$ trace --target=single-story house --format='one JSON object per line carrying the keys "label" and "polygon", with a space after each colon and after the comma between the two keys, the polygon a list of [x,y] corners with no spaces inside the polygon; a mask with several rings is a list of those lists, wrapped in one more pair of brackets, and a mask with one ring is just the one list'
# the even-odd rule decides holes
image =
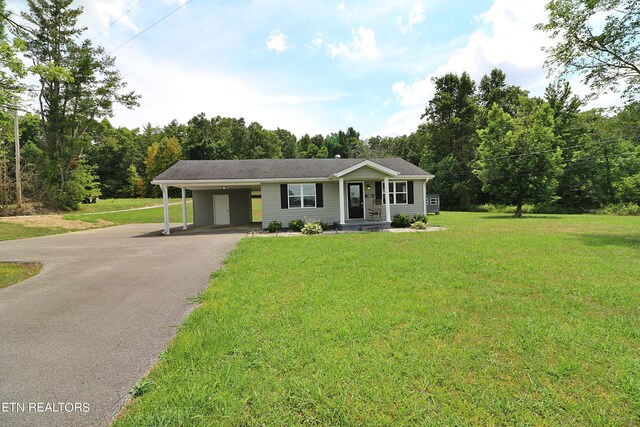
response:
{"label": "single-story house", "polygon": [[394,214],[401,213],[412,215],[426,213],[426,184],[434,175],[400,158],[359,159],[341,158],[324,159],[268,159],[246,160],[181,160],[156,177],[151,183],[160,186],[163,195],[165,219],[164,234],[169,234],[168,187],[182,188],[183,228],[187,228],[186,207],[186,190],[192,190],[193,212],[193,225],[198,226],[226,226],[252,223],[252,198],[260,197],[262,201],[262,227],[266,228],[272,220],[280,221],[286,227],[289,221],[296,219],[317,220],[336,225],[341,230],[357,224],[377,224],[388,227]]}

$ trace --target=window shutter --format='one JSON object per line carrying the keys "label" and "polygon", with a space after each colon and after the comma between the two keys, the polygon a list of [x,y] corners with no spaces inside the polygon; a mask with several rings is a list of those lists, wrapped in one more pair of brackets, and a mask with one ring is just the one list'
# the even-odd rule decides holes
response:
{"label": "window shutter", "polygon": [[287,184],[281,184],[280,187],[281,208],[282,209],[288,209],[288,188]]}
{"label": "window shutter", "polygon": [[323,187],[322,183],[316,183],[316,207],[323,207]]}
{"label": "window shutter", "polygon": [[408,204],[414,204],[414,181],[408,181],[407,184],[408,200]]}
{"label": "window shutter", "polygon": [[382,182],[378,181],[379,182],[375,182],[375,199],[382,200]]}

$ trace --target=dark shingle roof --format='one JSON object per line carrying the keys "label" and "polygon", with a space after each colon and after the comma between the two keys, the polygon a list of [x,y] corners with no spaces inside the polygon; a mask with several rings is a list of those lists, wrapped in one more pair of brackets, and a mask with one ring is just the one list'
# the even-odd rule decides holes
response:
{"label": "dark shingle roof", "polygon": [[[327,178],[341,171],[368,159],[333,159],[265,159],[243,160],[181,160],[157,176],[154,180],[176,181],[181,180],[241,180],[313,178]],[[370,160],[383,166],[399,172],[401,176],[432,176],[428,172],[400,158],[380,158]]]}

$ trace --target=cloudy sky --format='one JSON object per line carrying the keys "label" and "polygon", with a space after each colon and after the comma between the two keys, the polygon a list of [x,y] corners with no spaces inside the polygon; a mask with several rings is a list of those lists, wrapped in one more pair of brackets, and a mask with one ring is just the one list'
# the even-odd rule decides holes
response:
{"label": "cloudy sky", "polygon": [[[163,125],[174,119],[184,123],[202,111],[208,116],[244,117],[247,122],[258,121],[268,129],[285,128],[297,134],[325,134],[352,126],[364,136],[405,134],[415,131],[425,106],[433,93],[431,78],[449,71],[467,71],[477,81],[495,67],[503,68],[509,82],[530,90],[533,95],[541,95],[547,83],[542,46],[549,43],[544,34],[533,30],[533,25],[545,20],[544,0],[381,0],[357,1],[330,0],[321,2],[261,0],[248,1],[204,0],[84,0],[73,3],[85,7],[81,23],[89,28],[84,35],[117,56],[117,65],[132,90],[143,96],[137,110],[118,109],[111,120],[114,125],[137,127],[147,123]],[[14,11],[24,7],[24,1],[8,1],[8,8]],[[616,101],[604,96],[597,105],[607,106]],[[574,82],[576,93],[586,92]]]}

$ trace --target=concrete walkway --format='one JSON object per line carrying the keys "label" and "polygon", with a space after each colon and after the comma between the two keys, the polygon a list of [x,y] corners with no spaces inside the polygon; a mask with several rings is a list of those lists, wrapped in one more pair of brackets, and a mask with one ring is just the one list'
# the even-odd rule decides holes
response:
{"label": "concrete walkway", "polygon": [[206,287],[211,272],[219,267],[229,252],[247,232],[159,235],[161,226],[155,224],[132,224],[122,226],[14,241],[0,242],[0,261],[40,261],[45,265],[39,275],[0,291],[0,426],[38,425],[45,426],[107,425],[129,398],[128,391],[157,360],[159,354],[167,345],[186,315],[194,307],[187,300]]}

